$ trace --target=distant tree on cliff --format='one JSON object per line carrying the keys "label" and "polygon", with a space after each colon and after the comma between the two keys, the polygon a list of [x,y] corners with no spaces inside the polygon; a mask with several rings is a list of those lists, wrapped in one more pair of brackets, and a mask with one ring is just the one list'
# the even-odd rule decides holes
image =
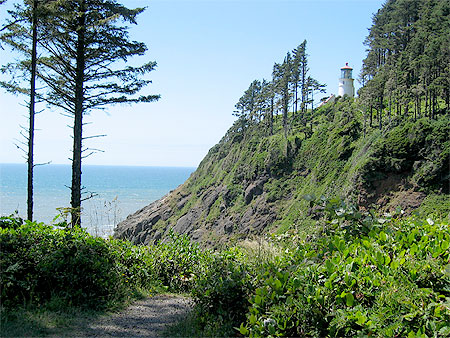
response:
{"label": "distant tree on cliff", "polygon": [[291,73],[291,54],[288,52],[282,64],[275,63],[273,69],[273,73],[272,73],[275,92],[278,96],[279,104],[282,110],[282,116],[284,133],[287,138],[288,126],[288,114],[289,104],[291,97],[290,85]]}
{"label": "distant tree on cliff", "polygon": [[262,112],[264,116],[264,120],[268,129],[268,134],[271,135],[273,134],[273,123],[275,107],[275,93],[274,86],[273,82],[270,82],[264,79],[261,83],[261,87],[260,98]]}
{"label": "distant tree on cliff", "polygon": [[142,78],[156,68],[156,62],[150,61],[138,67],[120,65],[126,63],[131,57],[144,54],[147,49],[144,43],[129,40],[128,29],[125,23],[136,24],[136,17],[143,12],[144,8],[129,9],[114,0],[59,0],[53,2],[53,16],[45,21],[45,30],[49,32],[49,38],[39,42],[46,56],[41,59],[43,65],[37,75],[48,87],[48,92],[44,99],[48,104],[61,109],[74,119],[73,127],[72,178],[71,190],[72,226],[79,225],[82,198],[81,169],[82,159],[90,155],[83,147],[83,142],[86,138],[83,134],[83,116],[94,109],[103,109],[110,104],[125,103],[152,102],[159,99],[159,95],[149,95],[135,96],[139,91],[152,81]]}
{"label": "distant tree on cliff", "polygon": [[258,96],[261,89],[261,82],[258,80],[254,80],[250,85],[236,104],[235,107],[238,111],[235,111],[235,116],[242,117],[250,123],[255,121],[257,117],[256,113],[258,108]]}
{"label": "distant tree on cliff", "polygon": [[306,53],[306,46],[307,42],[305,39],[297,48],[293,50],[292,54],[293,54],[291,70],[292,74],[292,82],[294,94],[294,109],[297,113],[298,97],[298,93],[300,90],[301,100],[301,112],[303,113],[306,111],[307,107],[308,81],[308,73],[309,69],[308,64],[308,56]]}
{"label": "distant tree on cliff", "polygon": [[298,94],[299,90],[300,80],[302,76],[302,69],[300,66],[300,62],[301,56],[304,52],[306,40],[292,51],[293,56],[292,60],[291,75],[291,79],[293,90],[293,112],[294,116],[298,109]]}
{"label": "distant tree on cliff", "polygon": [[321,83],[317,80],[313,78],[309,75],[306,81],[307,89],[307,103],[311,103],[311,110],[314,110],[314,94],[317,93],[325,93],[326,91],[326,85]]}
{"label": "distant tree on cliff", "polygon": [[[293,121],[298,120],[297,114],[298,102],[301,102],[301,110],[304,116],[309,104],[313,105],[314,94],[318,92],[324,92],[325,85],[321,84],[309,75],[308,56],[306,53],[306,39],[298,47],[291,52],[287,53],[282,63],[275,63],[273,67],[272,77],[272,81],[262,80],[264,81],[254,80],[235,106],[237,110],[233,113],[240,119],[242,129],[251,124],[260,122],[264,119],[269,130],[269,135],[273,135],[273,118],[276,110],[282,110],[282,124],[286,138]],[[291,102],[293,110],[291,117],[288,114]],[[305,125],[308,122],[303,117],[302,121]]]}

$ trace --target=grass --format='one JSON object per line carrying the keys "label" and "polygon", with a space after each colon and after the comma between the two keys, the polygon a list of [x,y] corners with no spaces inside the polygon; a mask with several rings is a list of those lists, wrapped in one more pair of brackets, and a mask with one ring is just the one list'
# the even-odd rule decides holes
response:
{"label": "grass", "polygon": [[131,297],[124,301],[111,303],[108,309],[102,310],[93,310],[88,308],[68,306],[64,300],[55,297],[45,304],[39,305],[34,304],[18,306],[12,309],[0,307],[0,337],[44,337],[48,336],[67,337],[72,337],[74,331],[87,327],[100,318],[123,310],[134,301],[148,297],[156,293],[164,292],[166,289],[155,289],[153,290],[136,290]]}
{"label": "grass", "polygon": [[215,318],[211,318],[211,321],[207,323],[203,323],[199,321],[199,315],[193,312],[187,316],[176,323],[167,327],[163,333],[163,337],[197,337],[201,338],[212,337],[227,337],[236,336],[237,331],[234,329],[230,323],[224,323],[219,321]]}
{"label": "grass", "polygon": [[89,323],[101,316],[106,314],[106,312],[89,310],[79,308],[67,307],[56,307],[49,305],[41,307],[30,306],[26,307],[19,307],[12,310],[1,309],[1,325],[0,332],[2,337],[43,337],[51,335],[58,336],[68,336],[71,330],[77,327],[84,327]]}

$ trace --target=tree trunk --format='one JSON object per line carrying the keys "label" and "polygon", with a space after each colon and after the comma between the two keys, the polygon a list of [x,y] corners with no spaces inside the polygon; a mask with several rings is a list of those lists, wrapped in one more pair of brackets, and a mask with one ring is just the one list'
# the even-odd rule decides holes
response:
{"label": "tree trunk", "polygon": [[274,99],[272,96],[271,101],[271,105],[269,119],[269,124],[270,124],[269,128],[270,132],[270,136],[274,135],[273,134],[273,123],[274,107]]}
{"label": "tree trunk", "polygon": [[297,114],[298,102],[298,83],[295,83],[295,97],[294,108],[293,117],[295,120],[296,112]]}
{"label": "tree trunk", "polygon": [[378,110],[378,120],[379,128],[381,131],[382,127],[382,110],[380,107]]}
{"label": "tree trunk", "polygon": [[432,101],[432,117],[430,118],[434,119],[435,118],[437,102],[437,98],[435,92],[433,92]]}
{"label": "tree trunk", "polygon": [[288,99],[284,98],[283,111],[283,123],[285,138],[287,138],[288,120]]}
{"label": "tree trunk", "polygon": [[391,122],[391,118],[392,110],[391,112],[392,106],[392,95],[389,95],[389,103],[388,118],[388,124],[392,123]]}
{"label": "tree trunk", "polygon": [[414,121],[418,120],[417,119],[418,102],[418,101],[417,97],[416,95],[414,106]]}
{"label": "tree trunk", "polygon": [[421,108],[421,96],[418,96],[417,101],[418,99],[418,117],[420,120],[421,116],[421,111],[422,113]]}
{"label": "tree trunk", "polygon": [[363,138],[367,137],[366,136],[366,113],[364,113],[363,116]]}
{"label": "tree trunk", "polygon": [[79,226],[81,225],[81,182],[82,140],[82,129],[83,125],[82,118],[83,118],[84,86],[85,56],[84,58],[85,50],[85,0],[81,0],[80,5],[80,12],[78,20],[77,37],[76,75],[75,92],[75,103],[73,135],[74,135],[72,169],[71,203],[72,210],[71,217],[71,223],[72,227]]}
{"label": "tree trunk", "polygon": [[30,90],[29,119],[28,151],[27,166],[28,177],[27,188],[27,219],[32,222],[33,218],[33,180],[34,158],[34,141],[35,107],[36,75],[37,53],[37,14],[38,0],[33,0],[32,29],[32,44],[31,67]]}

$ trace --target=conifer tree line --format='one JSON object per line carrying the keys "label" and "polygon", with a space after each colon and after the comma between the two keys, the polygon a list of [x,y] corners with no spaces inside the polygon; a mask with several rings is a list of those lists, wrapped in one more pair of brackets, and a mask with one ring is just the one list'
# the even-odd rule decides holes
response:
{"label": "conifer tree line", "polygon": [[274,116],[281,112],[283,129],[286,137],[292,123],[296,122],[300,122],[306,125],[305,114],[309,106],[313,107],[315,93],[325,92],[325,85],[321,84],[310,75],[306,50],[307,41],[305,39],[298,47],[287,53],[282,63],[275,63],[273,67],[272,78],[269,82],[267,79],[259,80],[254,80],[236,104],[234,115],[238,117],[242,128],[244,129],[250,125],[265,121],[269,136],[273,134],[273,128]]}
{"label": "conifer tree line", "polygon": [[[81,225],[82,181],[82,160],[97,151],[85,147],[84,140],[97,136],[87,136],[83,135],[84,117],[94,110],[104,109],[109,105],[124,103],[152,102],[159,99],[159,95],[139,95],[140,90],[152,82],[144,77],[156,67],[156,62],[150,61],[138,67],[126,65],[131,57],[144,55],[147,50],[145,43],[130,40],[128,32],[128,24],[135,25],[137,16],[144,11],[144,8],[129,9],[115,0],[24,0],[14,2],[13,10],[8,11],[9,17],[0,27],[0,40],[2,49],[8,47],[22,56],[19,61],[2,65],[0,85],[12,94],[22,94],[26,96],[29,110],[29,124],[24,144],[28,167],[28,185],[27,216],[31,221],[33,211],[34,125],[37,103],[44,104],[71,118],[73,144],[72,155],[71,212],[71,226]],[[0,6],[6,0],[0,0]]]}
{"label": "conifer tree line", "polygon": [[450,0],[387,0],[383,6],[373,17],[373,24],[365,41],[367,48],[367,56],[363,61],[360,78],[363,85],[358,94],[370,117],[370,124],[374,113],[381,129],[384,116],[390,120],[393,115],[416,118],[424,117],[435,118],[437,114],[450,113]]}

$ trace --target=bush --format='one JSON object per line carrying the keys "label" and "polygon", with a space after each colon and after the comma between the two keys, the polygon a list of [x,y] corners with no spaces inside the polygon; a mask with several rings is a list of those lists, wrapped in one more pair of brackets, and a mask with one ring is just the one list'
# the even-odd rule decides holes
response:
{"label": "bush", "polygon": [[40,304],[57,298],[71,305],[96,309],[103,308],[116,301],[120,301],[139,288],[146,288],[158,283],[153,279],[152,258],[148,248],[133,247],[130,243],[119,241],[109,241],[91,236],[82,229],[56,229],[50,226],[3,216],[0,220],[0,243],[1,247],[0,258],[0,268],[2,272],[0,279],[2,305],[7,307],[25,303],[35,303]]}
{"label": "bush", "polygon": [[314,337],[343,336],[445,336],[450,335],[450,306],[450,274],[449,255],[450,231],[447,223],[439,224],[430,219],[402,219],[387,215],[383,218],[378,218],[368,213],[363,213],[336,201],[325,201],[324,208],[329,215],[325,232],[322,237],[310,242],[301,241],[290,257],[285,255],[283,259],[293,259],[292,264],[262,276],[263,285],[255,289],[250,299],[251,306],[246,322],[241,324],[240,333],[254,337],[269,336],[310,336]]}
{"label": "bush", "polygon": [[160,242],[155,246],[149,248],[153,257],[153,262],[155,277],[172,292],[190,291],[196,278],[202,273],[209,256],[209,252],[201,250],[198,244],[191,242],[185,235],[181,235],[170,231],[168,242]]}
{"label": "bush", "polygon": [[192,295],[201,316],[205,316],[207,320],[219,320],[224,323],[231,323],[237,326],[245,317],[249,303],[248,298],[252,289],[250,270],[248,265],[244,262],[242,253],[236,249],[231,249],[220,253],[213,256],[206,268],[205,272],[197,279],[192,291]]}

